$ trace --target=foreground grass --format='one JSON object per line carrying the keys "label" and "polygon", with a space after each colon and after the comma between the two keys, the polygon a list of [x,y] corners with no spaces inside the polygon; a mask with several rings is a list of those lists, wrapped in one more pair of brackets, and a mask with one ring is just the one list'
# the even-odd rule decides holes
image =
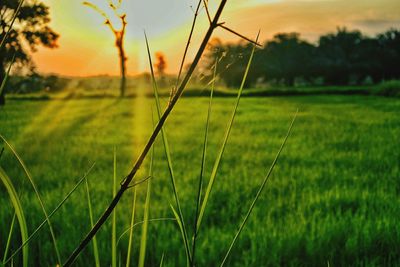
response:
{"label": "foreground grass", "polygon": [[[291,117],[298,107],[300,111],[294,131],[267,187],[240,238],[228,262],[228,266],[324,266],[329,262],[331,266],[391,266],[400,265],[400,198],[400,138],[400,101],[395,99],[355,96],[309,96],[286,98],[243,98],[221,165],[197,241],[197,262],[199,266],[214,266],[220,263],[287,130]],[[54,101],[10,101],[0,113],[0,132],[13,144],[28,166],[37,185],[47,210],[52,210],[94,161],[96,166],[89,176],[94,217],[98,217],[111,199],[113,180],[113,150],[116,145],[118,155],[117,176],[119,180],[127,173],[151,130],[151,98],[139,104],[135,99],[82,99]],[[186,98],[181,101],[167,123],[166,131],[168,135],[183,212],[188,225],[192,225],[196,206],[196,194],[208,100],[204,98]],[[53,218],[52,222],[62,258],[66,258],[90,227],[85,188],[81,187]],[[185,253],[178,227],[173,221],[149,222],[146,261],[146,266],[158,265],[163,254],[165,266],[185,266]],[[156,146],[149,218],[173,217],[169,205],[173,199],[162,143],[160,139]],[[39,205],[32,190],[11,153],[5,152],[0,161],[20,193],[30,232],[44,219]],[[209,177],[235,99],[215,99],[211,123],[205,177]],[[56,257],[47,228],[31,244],[31,265],[46,266],[56,262]],[[4,188],[0,192],[0,252],[4,249],[13,211]],[[111,222],[97,234],[101,265],[111,265]],[[126,195],[117,210],[117,237],[130,226],[131,194]],[[94,256],[90,245],[78,259],[78,265],[94,265]],[[138,186],[137,217],[142,219],[146,185]],[[119,243],[118,256],[125,260],[128,244],[128,237],[124,236]],[[133,242],[133,262],[137,263],[140,238]],[[15,234],[12,250],[17,247],[19,235]],[[135,236],[139,236],[141,227],[137,227]],[[149,172],[143,168],[141,178]]]}

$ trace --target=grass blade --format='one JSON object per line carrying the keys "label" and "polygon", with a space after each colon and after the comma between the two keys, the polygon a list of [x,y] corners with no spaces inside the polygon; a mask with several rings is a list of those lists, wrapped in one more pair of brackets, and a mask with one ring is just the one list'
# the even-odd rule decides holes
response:
{"label": "grass blade", "polygon": [[232,249],[236,242],[245,225],[251,214],[253,209],[259,198],[276,164],[285,145],[290,135],[295,121],[297,117],[297,111],[290,125],[287,133],[281,145],[279,150],[274,159],[270,167],[268,172],[259,188],[259,189],[245,217],[232,241],[228,250],[220,266],[223,267],[226,262],[226,261],[230,254]]}
{"label": "grass blade", "polygon": [[1,41],[0,46],[0,50],[2,50],[4,46],[10,32],[21,8],[24,2],[24,0],[21,0],[15,12],[11,21],[11,23],[5,35]]}
{"label": "grass blade", "polygon": [[[144,211],[144,216],[142,228],[140,247],[138,266],[140,267],[144,267],[146,252],[147,234],[149,218],[150,205],[151,193],[151,181],[150,179],[147,183],[147,189],[145,202]],[[150,157],[149,176],[152,177],[153,175],[154,153],[154,146],[153,146]],[[154,127],[154,120],[152,115],[153,125]]]}
{"label": "grass blade", "polygon": [[[182,234],[186,253],[188,265],[191,263],[191,256],[189,247],[189,243],[185,226],[183,215],[181,208],[180,202],[175,180],[175,177],[172,165],[172,161],[171,157],[167,138],[166,133],[164,127],[161,128],[161,133],[164,146],[164,149],[167,160],[173,192],[178,211],[178,219],[181,226]],[[146,34],[145,33],[146,44],[151,73],[153,87],[156,105],[158,118],[161,119],[161,110],[159,96],[158,92],[158,88],[155,77],[152,63],[150,50]]]}
{"label": "grass blade", "polygon": [[[49,215],[50,219],[62,206],[76,190],[82,183],[86,178],[90,172],[93,168],[95,164],[92,164],[92,165],[84,175],[75,185],[71,190],[57,206]],[[25,241],[23,241],[22,245],[17,249],[14,252],[5,262],[5,264],[13,260],[13,259],[20,251],[25,249],[25,247],[42,228],[47,222],[46,218]]]}
{"label": "grass blade", "polygon": [[136,199],[137,193],[136,186],[134,189],[133,198],[132,208],[131,223],[129,238],[128,249],[127,253],[126,266],[128,267],[130,266],[131,256],[132,247],[133,239],[133,231],[134,227],[133,227],[135,220]]}
{"label": "grass blade", "polygon": [[207,155],[207,151],[208,137],[212,105],[213,95],[215,87],[216,71],[217,69],[218,57],[214,66],[213,78],[213,82],[211,88],[210,96],[207,115],[206,122],[205,132],[203,146],[201,166],[200,170],[198,190],[197,194],[196,209],[194,224],[192,248],[192,266],[196,265],[195,264],[195,260],[196,242],[198,232],[197,223],[198,218],[199,214],[199,210],[201,203],[201,196],[203,188],[204,170]]}
{"label": "grass blade", "polygon": [[11,240],[12,235],[13,231],[16,218],[16,213],[14,213],[11,224],[8,237],[7,240],[5,251],[3,257],[3,265],[5,265],[5,261],[7,257],[8,251],[10,246]]}
{"label": "grass blade", "polygon": [[50,222],[48,214],[46,210],[42,199],[39,193],[39,191],[27,167],[22,159],[11,144],[1,135],[0,134],[0,139],[5,143],[12,152],[17,159],[19,163],[23,169],[27,177],[33,188],[40,205],[43,213],[47,221],[52,239],[58,262],[61,264],[61,259],[57,244],[56,238],[54,232],[51,222]]}
{"label": "grass blade", "polygon": [[[26,221],[25,217],[20,200],[14,187],[10,179],[3,169],[4,168],[0,167],[0,178],[2,182],[6,188],[15,211],[19,224],[20,227],[21,239],[24,244],[28,238],[28,233]],[[28,248],[26,245],[22,250],[22,256],[23,266],[26,267],[28,266]]]}
{"label": "grass blade", "polygon": [[4,89],[8,79],[11,68],[15,61],[15,53],[10,64],[8,68],[5,76],[3,80],[2,82],[1,80],[0,91],[0,95],[1,95]]}
{"label": "grass blade", "polygon": [[[136,223],[131,227],[127,228],[119,237],[117,241],[117,248],[119,244],[124,236],[130,232],[131,228],[134,228],[145,223],[145,221],[141,221]],[[176,219],[174,218],[157,218],[153,219],[149,219],[148,222],[152,222],[167,221],[176,221]]]}
{"label": "grass blade", "polygon": [[[112,262],[112,267],[117,267],[117,255],[116,236],[116,209],[115,209],[112,215]],[[116,164],[116,149],[114,146],[113,161],[113,196],[114,198],[117,192],[117,183]]]}
{"label": "grass blade", "polygon": [[[216,159],[207,188],[205,194],[201,207],[197,223],[197,229],[199,229],[201,224],[208,201],[212,188],[214,184],[218,169],[229,137],[233,124],[239,104],[244,86],[253,58],[255,51],[256,47],[254,45],[246,68],[238,94],[235,106],[230,119],[225,135],[222,145]],[[258,42],[258,35],[257,40]]]}
{"label": "grass blade", "polygon": [[[85,179],[86,191],[88,206],[90,221],[91,227],[93,227],[94,223],[92,207],[90,193],[89,184],[88,179]],[[95,265],[96,267],[100,267],[100,263],[99,256],[98,246],[96,237],[94,237],[93,240],[93,250],[95,261]]]}
{"label": "grass blade", "polygon": [[163,252],[160,263],[160,267],[163,267],[164,261],[164,254]]}

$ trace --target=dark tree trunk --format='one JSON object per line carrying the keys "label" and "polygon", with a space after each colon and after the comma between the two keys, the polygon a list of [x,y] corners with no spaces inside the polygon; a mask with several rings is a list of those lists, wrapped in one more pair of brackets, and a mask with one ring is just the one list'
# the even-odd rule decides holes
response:
{"label": "dark tree trunk", "polygon": [[123,36],[121,36],[119,41],[118,39],[117,42],[117,47],[119,52],[120,66],[121,77],[120,88],[120,97],[124,97],[125,96],[126,82],[126,63],[127,57],[126,59],[125,51],[123,45]]}

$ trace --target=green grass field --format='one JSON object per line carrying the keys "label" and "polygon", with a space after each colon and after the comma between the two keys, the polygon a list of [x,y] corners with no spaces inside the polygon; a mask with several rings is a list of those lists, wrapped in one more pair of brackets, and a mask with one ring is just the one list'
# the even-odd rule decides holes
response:
{"label": "green grass field", "polygon": [[[366,96],[302,96],[304,97],[246,98],[242,99],[199,235],[196,261],[198,266],[216,266],[220,264],[285,135],[295,111],[299,108],[299,114],[290,138],[268,184],[229,259],[228,266],[329,266],[400,266],[400,99]],[[111,199],[113,180],[113,152],[115,146],[117,153],[117,174],[119,181],[127,174],[151,132],[152,124],[150,99],[140,101],[136,98],[121,100],[109,99],[80,99],[41,101],[10,100],[0,112],[0,133],[14,146],[29,168],[42,196],[47,210],[51,211],[94,162],[96,167],[88,175],[95,218],[101,214]],[[184,216],[191,236],[194,216],[208,98],[183,98],[167,122],[166,128]],[[90,228],[85,188],[81,186],[52,219],[62,258],[65,260]],[[164,254],[164,266],[184,266],[186,262],[184,248],[178,226],[174,221],[150,222],[146,266],[158,266]],[[168,171],[160,137],[156,144],[154,176],[152,180],[152,196],[150,206],[150,218],[173,218],[169,203],[174,203]],[[0,161],[18,189],[31,232],[43,221],[44,217],[33,191],[11,151],[5,150]],[[217,98],[214,102],[210,128],[210,136],[205,178],[209,176],[235,101],[233,98]],[[56,256],[51,241],[49,230],[46,226],[30,244],[30,266],[55,266]],[[0,186],[0,258],[3,253],[13,213],[6,190]],[[109,266],[111,261],[111,219],[97,236],[102,266]],[[117,208],[117,233],[118,237],[129,225],[133,192],[128,191]],[[93,250],[91,244],[78,259],[77,266],[94,266]],[[145,183],[138,187],[137,221],[142,221],[146,187]],[[136,264],[138,259],[141,226],[134,230],[133,257],[132,262]],[[129,238],[124,236],[117,247],[124,266]],[[14,232],[12,249],[16,249],[20,243],[18,234]],[[147,161],[137,178],[146,178],[148,165]]]}

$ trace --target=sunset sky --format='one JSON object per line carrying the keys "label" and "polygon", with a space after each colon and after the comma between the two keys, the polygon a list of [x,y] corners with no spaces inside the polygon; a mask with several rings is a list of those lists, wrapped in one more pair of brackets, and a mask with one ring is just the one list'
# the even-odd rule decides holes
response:
{"label": "sunset sky", "polygon": [[[334,32],[337,26],[345,26],[350,29],[358,29],[371,36],[393,27],[400,28],[400,0],[239,0],[229,0],[222,17],[228,26],[249,37],[254,37],[260,29],[262,42],[279,32],[300,32],[302,37],[315,42],[319,35],[329,32]],[[81,0],[43,0],[51,8],[52,28],[61,35],[58,50],[41,49],[33,56],[39,72],[75,76],[100,75],[104,74],[115,75],[119,74],[117,50],[114,46],[114,37],[111,31],[104,24],[104,19],[94,11],[83,5]],[[153,54],[157,51],[163,52],[166,56],[169,73],[176,73],[191,24],[193,13],[197,0],[126,0],[122,7],[127,16],[127,33],[125,46],[128,57],[127,67],[129,76],[148,70],[148,66],[144,41],[143,30],[147,32]],[[197,31],[193,41],[190,56],[194,54],[207,26],[207,20],[204,12],[201,12]],[[236,41],[237,37],[217,29],[214,36],[226,41]],[[91,0],[97,5],[107,10],[107,0]],[[214,12],[219,2],[215,0],[210,0],[210,10]]]}

